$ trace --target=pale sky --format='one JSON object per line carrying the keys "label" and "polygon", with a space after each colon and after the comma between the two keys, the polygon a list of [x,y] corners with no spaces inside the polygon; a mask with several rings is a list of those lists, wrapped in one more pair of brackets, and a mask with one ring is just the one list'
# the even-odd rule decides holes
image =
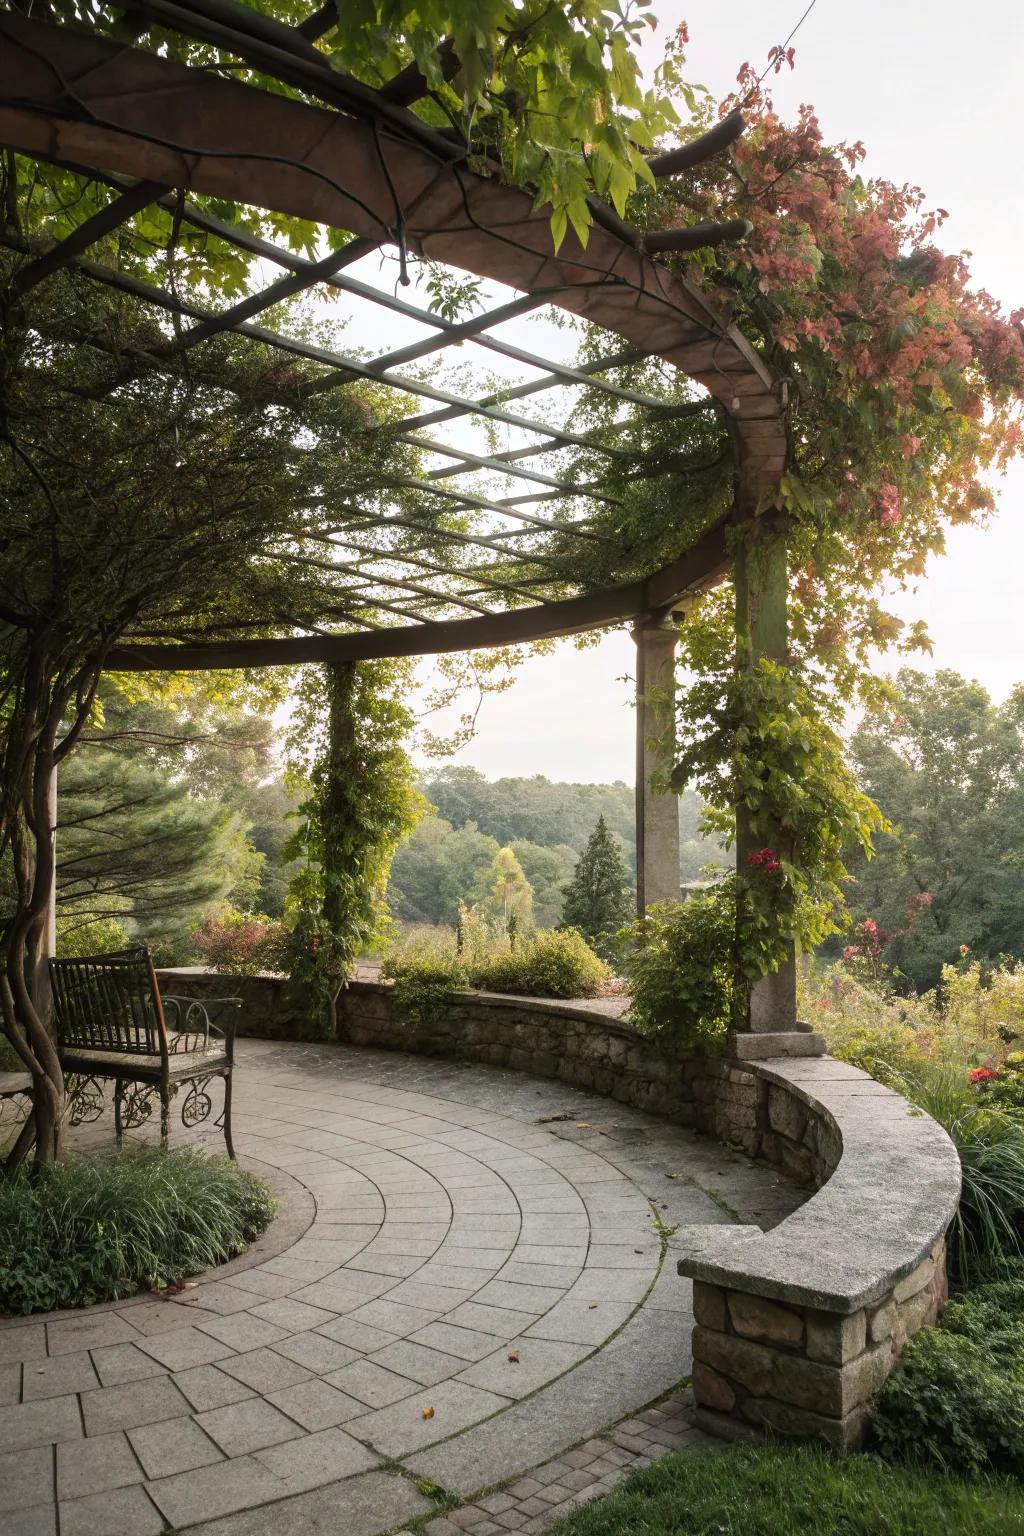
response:
{"label": "pale sky", "polygon": [[[789,116],[805,101],[814,103],[828,141],[862,139],[869,153],[865,172],[922,186],[931,202],[950,211],[940,239],[947,249],[969,249],[975,285],[988,288],[1009,310],[1024,302],[1024,210],[1017,159],[1024,136],[1024,10],[1015,0],[980,0],[968,9],[949,0],[860,0],[818,0],[795,39],[797,69],[772,80],[776,103]],[[485,701],[476,738],[456,758],[492,776],[541,773],[556,780],[633,780],[634,718],[626,676],[633,668],[632,641],[620,631],[582,652],[563,642],[554,655],[526,662],[512,691]],[[950,667],[977,678],[999,698],[1024,676],[1018,643],[1024,570],[1024,463],[995,485],[999,511],[989,530],[951,530],[946,557],[936,561],[916,591],[897,595],[890,606],[904,618],[925,618],[936,646],[932,666]],[[662,39],[685,17],[689,25],[688,75],[719,97],[731,91],[739,65],[748,59],[760,69],[772,44],[781,43],[804,9],[805,0],[665,0],[653,0]],[[536,322],[516,322],[501,333],[536,351],[562,356],[573,341]],[[374,346],[378,342],[353,324],[347,339]],[[646,52],[650,68],[659,61],[661,42],[652,40]],[[376,258],[367,280],[385,277]]]}
{"label": "pale sky", "polygon": [[[949,1],[818,0],[796,37],[797,69],[771,78],[778,109],[793,116],[802,100],[814,103],[827,141],[860,140],[867,146],[866,173],[923,186],[930,203],[950,211],[940,236],[946,249],[967,249],[976,286],[988,288],[1010,310],[1024,303],[1024,203],[1019,192],[1018,150],[1024,140],[1024,10],[1018,0],[979,0],[968,10]],[[634,666],[633,643],[621,630],[585,651],[563,641],[553,655],[527,660],[511,690],[484,703],[475,739],[456,756],[490,776],[540,773],[553,779],[634,780],[634,714],[628,677]],[[930,665],[964,671],[1002,698],[1024,675],[1017,644],[1024,565],[1024,464],[993,485],[999,512],[988,529],[958,528],[949,532],[949,553],[934,563],[917,590],[898,593],[889,605],[905,619],[925,619],[936,646]],[[685,18],[689,24],[688,75],[720,97],[730,93],[743,60],[760,68],[798,20],[807,0],[733,0],[727,9],[715,0],[651,0],[661,26],[644,53],[649,70],[658,64],[664,38]],[[338,344],[381,352],[420,338],[426,327],[342,298],[323,310],[328,323],[345,327]],[[491,333],[553,359],[572,355],[576,342],[541,313],[497,327]],[[481,367],[512,383],[535,373],[470,345],[450,359],[466,376],[447,383],[470,394]],[[397,289],[394,255],[373,255],[352,268],[352,274],[427,307],[423,288]],[[489,452],[478,426],[461,424],[450,435],[464,449]],[[489,310],[511,297],[510,290],[486,283],[482,295]],[[530,413],[561,409],[553,392],[524,403]],[[500,429],[504,448],[528,441],[514,429]],[[430,724],[447,731],[455,721],[450,715]]]}

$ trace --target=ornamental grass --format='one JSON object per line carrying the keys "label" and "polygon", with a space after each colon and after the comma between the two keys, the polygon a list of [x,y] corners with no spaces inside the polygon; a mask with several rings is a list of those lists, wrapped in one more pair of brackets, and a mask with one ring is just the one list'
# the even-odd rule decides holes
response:
{"label": "ornamental grass", "polygon": [[143,1289],[161,1288],[237,1256],[268,1228],[276,1207],[267,1185],[228,1159],[191,1148],[168,1151],[145,1148],[100,1156],[74,1156],[36,1170],[22,1168],[0,1184],[0,1313],[22,1314],[82,1306],[127,1297]]}

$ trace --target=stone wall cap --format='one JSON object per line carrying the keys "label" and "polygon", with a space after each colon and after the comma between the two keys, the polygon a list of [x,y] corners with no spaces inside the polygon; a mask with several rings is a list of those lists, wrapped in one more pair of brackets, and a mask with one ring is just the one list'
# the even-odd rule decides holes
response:
{"label": "stone wall cap", "polygon": [[858,1069],[830,1059],[796,1059],[744,1062],[744,1069],[793,1094],[840,1134],[843,1155],[831,1177],[807,1202],[774,1229],[753,1238],[729,1228],[709,1227],[708,1239],[678,1261],[679,1272],[693,1279],[846,1316],[880,1299],[924,1259],[944,1235],[954,1215],[960,1193],[960,1162],[952,1141],[933,1119]]}

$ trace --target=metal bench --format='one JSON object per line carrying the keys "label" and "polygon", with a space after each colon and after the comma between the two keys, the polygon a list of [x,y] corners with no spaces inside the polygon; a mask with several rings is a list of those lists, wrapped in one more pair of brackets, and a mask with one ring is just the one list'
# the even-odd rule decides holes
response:
{"label": "metal bench", "polygon": [[214,1077],[224,1079],[224,1108],[216,1124],[222,1125],[228,1155],[234,1158],[231,1118],[235,1020],[231,1018],[221,1030],[211,1023],[208,1008],[240,1007],[240,998],[214,999],[207,1003],[186,997],[162,995],[151,957],[143,946],[120,953],[50,961],[59,1055],[67,1083],[69,1119],[73,1125],[94,1121],[103,1113],[102,1079],[114,1079],[114,1109],[117,1144],[121,1146],[124,1131],[142,1125],[152,1113],[156,1096],[160,1103],[161,1144],[167,1146],[171,1100],[185,1086],[188,1090],[180,1108],[182,1124],[190,1128],[207,1120],[214,1106],[207,1090]]}

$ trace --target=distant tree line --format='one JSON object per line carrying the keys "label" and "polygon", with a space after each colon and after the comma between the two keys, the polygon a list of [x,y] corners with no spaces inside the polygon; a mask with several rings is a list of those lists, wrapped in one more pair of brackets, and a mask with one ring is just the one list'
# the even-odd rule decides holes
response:
{"label": "distant tree line", "polygon": [[[634,789],[620,780],[610,784],[554,782],[542,776],[489,780],[473,767],[451,766],[422,782],[421,790],[436,813],[423,819],[394,859],[390,898],[394,916],[405,921],[438,924],[453,924],[458,902],[480,900],[489,866],[500,848],[512,848],[533,891],[533,917],[538,926],[553,926],[562,920],[563,893],[600,819],[622,858],[630,882],[636,877]],[[705,865],[728,861],[720,845],[703,837],[699,828],[700,802],[691,791],[680,797],[680,881],[694,879]]]}

